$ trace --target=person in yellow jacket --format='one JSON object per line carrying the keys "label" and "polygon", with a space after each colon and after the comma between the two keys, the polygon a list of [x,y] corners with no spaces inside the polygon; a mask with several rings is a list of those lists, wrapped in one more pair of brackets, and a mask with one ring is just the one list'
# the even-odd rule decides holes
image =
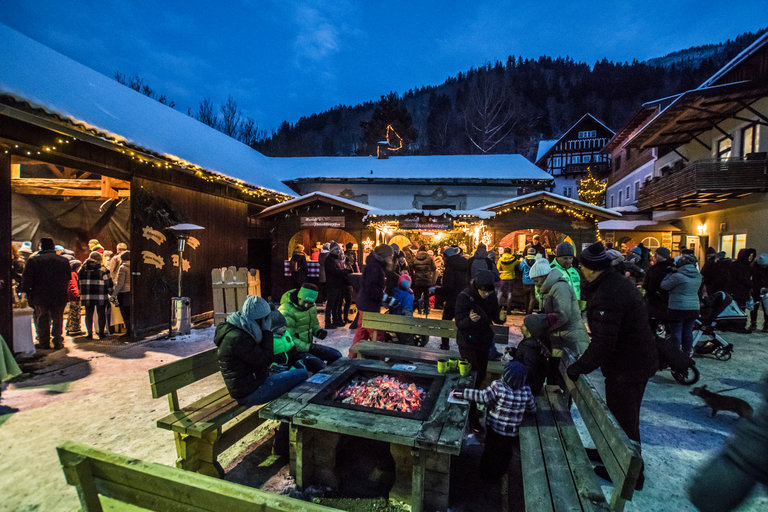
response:
{"label": "person in yellow jacket", "polygon": [[[511,314],[511,300],[515,276],[515,268],[521,258],[517,255],[513,254],[511,248],[507,247],[497,262],[497,267],[502,283],[501,287],[497,290],[499,305],[505,304],[507,315]],[[502,297],[506,298],[502,301]]]}

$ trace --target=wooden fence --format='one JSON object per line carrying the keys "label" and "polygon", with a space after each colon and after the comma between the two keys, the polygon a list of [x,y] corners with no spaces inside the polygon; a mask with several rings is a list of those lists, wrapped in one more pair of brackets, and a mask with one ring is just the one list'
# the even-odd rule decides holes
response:
{"label": "wooden fence", "polygon": [[261,295],[261,287],[259,271],[255,269],[238,268],[232,267],[216,268],[211,270],[214,311],[214,325],[224,321],[228,314],[239,310],[248,295]]}

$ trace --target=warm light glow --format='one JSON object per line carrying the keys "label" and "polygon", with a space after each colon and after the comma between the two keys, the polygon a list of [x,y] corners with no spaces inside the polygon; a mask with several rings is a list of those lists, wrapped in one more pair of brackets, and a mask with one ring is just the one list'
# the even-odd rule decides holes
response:
{"label": "warm light glow", "polygon": [[698,232],[700,236],[702,236],[706,234],[706,224],[699,224],[698,227]]}

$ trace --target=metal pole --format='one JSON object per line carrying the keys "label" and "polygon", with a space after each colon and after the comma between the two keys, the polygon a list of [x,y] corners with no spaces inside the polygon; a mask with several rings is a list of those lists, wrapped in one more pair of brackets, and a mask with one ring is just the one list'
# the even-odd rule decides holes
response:
{"label": "metal pole", "polygon": [[183,249],[179,251],[179,267],[178,288],[178,297],[182,297],[182,261]]}

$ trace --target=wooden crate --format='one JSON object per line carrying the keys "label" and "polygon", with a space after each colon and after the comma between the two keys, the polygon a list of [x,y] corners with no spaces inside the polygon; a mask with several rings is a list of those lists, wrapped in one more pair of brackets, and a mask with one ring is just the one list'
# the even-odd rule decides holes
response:
{"label": "wooden crate", "polygon": [[232,267],[216,268],[211,270],[214,311],[214,323],[217,324],[225,320],[228,314],[239,310],[248,295],[261,295],[261,288],[259,271],[254,269],[249,270],[243,267],[239,268]]}

